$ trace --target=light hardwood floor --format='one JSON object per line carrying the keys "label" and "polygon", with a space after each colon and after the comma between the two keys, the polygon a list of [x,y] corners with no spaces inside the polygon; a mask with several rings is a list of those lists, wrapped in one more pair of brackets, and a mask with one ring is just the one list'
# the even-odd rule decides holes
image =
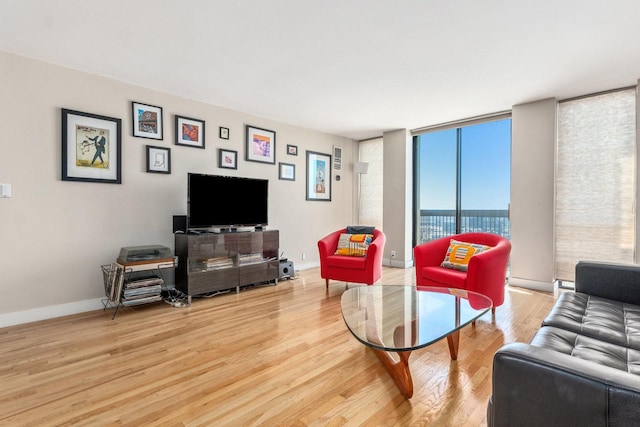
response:
{"label": "light hardwood floor", "polygon": [[[557,295],[507,286],[505,305],[498,307],[494,320],[489,313],[461,331],[459,360],[451,361],[446,340],[414,352],[409,360],[414,382],[414,396],[408,400],[402,396],[376,356],[347,331],[340,313],[340,297],[347,284],[331,281],[328,292],[317,268],[301,271],[296,279],[281,281],[275,286],[257,287],[215,297],[195,299],[190,307],[175,308],[163,302],[121,310],[113,321],[111,311],[99,311],[0,329],[0,425],[21,426],[87,425],[106,426],[363,426],[486,426],[486,405],[491,392],[492,357],[496,350],[509,341],[529,341],[553,303]],[[375,285],[414,284],[414,269],[384,268],[382,279]]]}

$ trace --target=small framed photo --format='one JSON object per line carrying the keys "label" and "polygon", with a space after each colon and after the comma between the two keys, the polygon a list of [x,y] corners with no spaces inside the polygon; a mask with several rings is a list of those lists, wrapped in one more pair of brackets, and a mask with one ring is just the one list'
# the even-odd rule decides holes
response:
{"label": "small framed photo", "polygon": [[287,154],[297,156],[298,154],[298,148],[297,146],[288,144],[287,147]]}
{"label": "small framed photo", "polygon": [[175,117],[175,144],[178,145],[187,146],[204,149],[205,147],[205,122],[201,120],[177,115]]}
{"label": "small framed photo", "polygon": [[246,125],[246,160],[250,161],[275,164],[275,156],[276,132],[255,127],[254,126]]}
{"label": "small framed photo", "polygon": [[137,102],[132,102],[133,132],[133,136],[162,140],[163,138],[163,118],[162,107],[155,106],[144,104]]}
{"label": "small framed photo", "polygon": [[147,145],[146,147],[147,167],[146,171],[152,173],[160,173],[169,174],[171,173],[171,169],[170,148],[153,146]]}
{"label": "small framed photo", "polygon": [[229,129],[224,127],[219,127],[219,138],[222,139],[228,140],[229,138]]}
{"label": "small framed photo", "polygon": [[306,151],[307,174],[306,181],[306,200],[331,201],[331,170],[332,164],[331,159],[331,155],[310,151]]}
{"label": "small framed photo", "polygon": [[286,180],[295,181],[295,166],[294,164],[284,163],[279,163],[279,179],[282,180]]}
{"label": "small framed photo", "polygon": [[66,181],[78,181],[121,184],[121,119],[103,116],[77,111],[62,109],[62,148],[61,165],[62,169],[61,180]]}
{"label": "small framed photo", "polygon": [[220,168],[233,169],[237,169],[237,151],[223,149],[219,149],[218,152],[219,153],[218,158],[218,167]]}

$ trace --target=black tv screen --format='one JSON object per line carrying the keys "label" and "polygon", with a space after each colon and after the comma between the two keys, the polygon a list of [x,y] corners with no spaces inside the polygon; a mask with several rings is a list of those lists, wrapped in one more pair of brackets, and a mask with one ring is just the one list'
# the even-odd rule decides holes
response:
{"label": "black tv screen", "polygon": [[188,225],[189,229],[208,228],[231,228],[249,226],[268,226],[268,180],[204,174],[188,173],[188,205],[187,209]]}

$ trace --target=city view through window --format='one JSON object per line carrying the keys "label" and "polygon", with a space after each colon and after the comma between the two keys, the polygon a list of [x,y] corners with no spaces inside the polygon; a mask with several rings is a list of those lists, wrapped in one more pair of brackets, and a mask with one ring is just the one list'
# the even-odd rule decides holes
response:
{"label": "city view through window", "polygon": [[465,232],[491,232],[510,239],[510,223],[508,215],[510,190],[511,118],[468,126],[426,133],[416,136],[416,202],[418,217],[416,235],[416,245],[437,238]]}

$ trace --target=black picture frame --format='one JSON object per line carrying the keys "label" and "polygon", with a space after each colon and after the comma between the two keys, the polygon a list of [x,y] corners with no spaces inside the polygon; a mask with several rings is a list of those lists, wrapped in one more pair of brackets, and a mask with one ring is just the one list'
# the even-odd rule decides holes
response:
{"label": "black picture frame", "polygon": [[276,164],[276,133],[277,132],[249,125],[246,125],[245,158],[248,161],[272,164]]}
{"label": "black picture frame", "polygon": [[61,139],[61,180],[66,181],[73,181],[121,184],[121,119],[62,108],[61,113],[62,126]]}
{"label": "black picture frame", "polygon": [[175,115],[175,145],[185,146],[203,149],[205,149],[205,121],[203,120],[177,115]]}
{"label": "black picture frame", "polygon": [[288,163],[284,163],[280,162],[279,165],[279,178],[280,180],[284,180],[295,181],[295,164]]}
{"label": "black picture frame", "polygon": [[219,138],[222,139],[229,140],[230,136],[230,133],[228,128],[224,127],[219,127]]}
{"label": "black picture frame", "polygon": [[237,169],[237,151],[224,149],[218,149],[218,167],[228,169]]}
{"label": "black picture frame", "polygon": [[298,154],[298,147],[294,145],[287,144],[287,154],[290,155],[297,156]]}
{"label": "black picture frame", "polygon": [[133,136],[152,139],[163,140],[163,111],[162,107],[142,103],[134,101],[132,103],[132,124]]}
{"label": "black picture frame", "polygon": [[167,147],[162,147],[147,145],[146,148],[146,153],[147,165],[146,172],[151,173],[156,173],[171,174],[171,149]]}
{"label": "black picture frame", "polygon": [[306,155],[307,174],[306,177],[306,200],[313,201],[331,201],[331,176],[332,166],[331,155],[307,150]]}

